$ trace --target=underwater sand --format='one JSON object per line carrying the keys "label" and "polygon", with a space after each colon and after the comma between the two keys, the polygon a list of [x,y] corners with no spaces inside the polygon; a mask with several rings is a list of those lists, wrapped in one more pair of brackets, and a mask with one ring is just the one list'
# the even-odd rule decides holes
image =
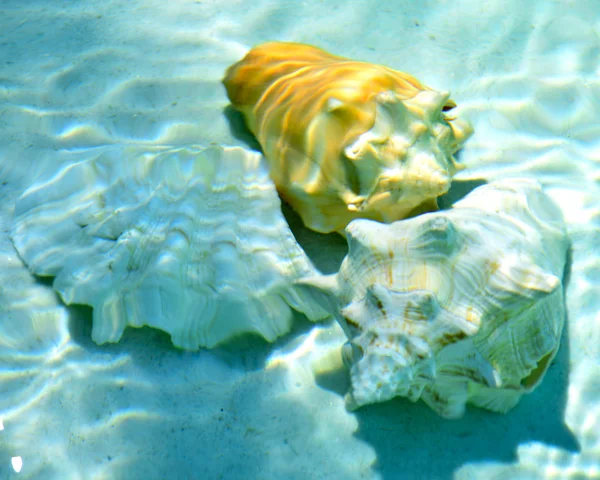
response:
{"label": "underwater sand", "polygon": [[[0,3],[0,478],[43,479],[379,479],[600,478],[600,32],[600,7],[596,1],[357,1],[205,1],[55,2],[8,0]],[[541,386],[505,416],[470,408],[463,420],[443,420],[422,404],[399,399],[347,413],[342,402],[348,380],[339,365],[339,348],[345,337],[334,322],[314,325],[299,317],[294,331],[274,344],[247,337],[213,350],[189,354],[173,348],[167,335],[150,329],[128,330],[120,344],[97,346],[91,340],[91,309],[63,306],[48,281],[34,278],[19,259],[8,236],[15,199],[32,183],[46,179],[92,150],[107,145],[255,145],[231,109],[220,81],[225,70],[252,46],[271,39],[315,44],[336,54],[387,65],[408,72],[435,89],[450,90],[459,106],[458,114],[472,122],[475,131],[459,158],[468,168],[458,176],[452,196],[483,181],[514,176],[538,179],[563,211],[572,241],[571,267],[566,283],[568,318],[560,350]],[[302,229],[293,213],[285,211],[299,240],[323,271],[334,272],[346,249],[342,237],[317,235]]]}

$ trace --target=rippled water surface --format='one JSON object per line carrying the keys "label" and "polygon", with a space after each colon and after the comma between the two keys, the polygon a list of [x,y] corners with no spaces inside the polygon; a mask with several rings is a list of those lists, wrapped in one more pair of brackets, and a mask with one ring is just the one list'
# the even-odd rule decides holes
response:
{"label": "rippled water surface", "polygon": [[[156,1],[4,1],[0,3],[0,478],[75,479],[201,478],[206,479],[377,479],[600,478],[600,24],[600,7],[596,1],[366,1]],[[292,332],[271,345],[255,338],[241,338],[216,349],[190,353],[175,349],[166,334],[146,328],[128,329],[120,343],[99,346],[91,341],[91,308],[63,305],[52,287],[52,279],[32,276],[15,251],[9,235],[16,199],[30,186],[49,181],[64,167],[82,161],[101,148],[207,145],[256,146],[229,105],[220,81],[226,68],[256,44],[271,39],[314,44],[340,55],[383,64],[412,74],[435,89],[451,91],[460,115],[472,121],[475,131],[459,158],[468,167],[458,176],[455,188],[486,180],[515,177],[537,178],[563,211],[572,244],[566,298],[568,317],[561,348],[541,386],[505,416],[471,408],[462,420],[443,420],[425,406],[398,399],[348,413],[342,400],[348,384],[338,356],[344,334],[333,322],[314,324],[298,315]],[[320,269],[335,273],[346,247],[342,237],[316,235],[302,228],[296,215],[284,209],[294,232]]]}

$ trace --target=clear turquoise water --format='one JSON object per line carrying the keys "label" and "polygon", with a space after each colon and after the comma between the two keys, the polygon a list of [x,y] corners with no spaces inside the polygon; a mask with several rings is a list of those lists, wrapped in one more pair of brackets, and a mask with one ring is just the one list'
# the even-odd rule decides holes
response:
{"label": "clear turquoise water", "polygon": [[[22,2],[0,1],[0,439],[0,478],[66,479],[219,478],[295,479],[600,478],[600,254],[598,250],[600,219],[600,130],[597,113],[600,100],[600,9],[594,1],[388,2],[198,2],[178,0],[169,2]],[[459,157],[469,168],[460,176],[463,182],[519,176],[538,179],[562,210],[573,242],[567,294],[568,319],[561,348],[542,385],[504,417],[472,408],[462,420],[444,421],[422,404],[399,399],[347,413],[342,400],[348,385],[345,372],[327,366],[344,339],[335,323],[314,324],[297,317],[293,331],[273,344],[246,337],[216,349],[190,353],[173,348],[167,335],[147,328],[127,330],[120,343],[97,346],[91,339],[91,309],[65,306],[54,292],[51,280],[33,277],[17,255],[9,236],[15,202],[22,192],[101,148],[201,145],[247,145],[252,141],[231,113],[220,81],[226,67],[240,58],[249,47],[268,39],[312,43],[341,55],[381,63],[409,72],[436,89],[449,90],[476,131]],[[292,212],[285,212],[295,234],[319,268],[333,273],[346,251],[341,237],[316,235],[302,228]]]}

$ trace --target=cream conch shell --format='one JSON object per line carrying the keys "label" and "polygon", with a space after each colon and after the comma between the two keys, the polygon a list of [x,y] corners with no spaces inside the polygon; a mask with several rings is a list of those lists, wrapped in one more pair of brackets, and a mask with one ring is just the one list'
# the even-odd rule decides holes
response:
{"label": "cream conch shell", "polygon": [[452,156],[473,132],[467,123],[448,117],[444,112],[456,106],[448,94],[431,90],[409,75],[378,65],[345,59],[311,46],[293,43],[272,42],[255,47],[240,61],[229,68],[223,81],[233,106],[242,112],[250,129],[256,136],[270,165],[270,173],[280,194],[300,215],[306,226],[320,232],[342,231],[353,218],[367,218],[387,222],[404,218],[416,212],[437,209],[436,198],[448,190],[452,176],[459,167]]}
{"label": "cream conch shell", "polygon": [[176,346],[187,349],[213,346],[239,334],[256,333],[271,341],[290,330],[293,307],[315,321],[328,314],[294,289],[293,281],[317,272],[289,229],[280,209],[281,205],[261,154],[238,148],[148,148],[96,148],[77,163],[65,166],[50,179],[32,185],[17,202],[12,237],[16,249],[34,274],[55,277],[53,285],[67,304],[86,304],[93,307],[93,340],[98,343],[119,341],[126,327],[147,325],[168,332]]}
{"label": "cream conch shell", "polygon": [[558,349],[565,316],[562,283],[568,244],[560,212],[535,182],[508,180],[479,187],[448,211],[432,213],[386,225],[367,220],[354,220],[347,228],[349,252],[337,274],[304,282],[331,309],[349,339],[342,352],[350,369],[351,389],[346,401],[350,408],[403,396],[415,401],[422,399],[441,416],[456,418],[464,414],[466,402],[498,412],[505,412],[515,405],[524,393],[532,391],[539,383]]}

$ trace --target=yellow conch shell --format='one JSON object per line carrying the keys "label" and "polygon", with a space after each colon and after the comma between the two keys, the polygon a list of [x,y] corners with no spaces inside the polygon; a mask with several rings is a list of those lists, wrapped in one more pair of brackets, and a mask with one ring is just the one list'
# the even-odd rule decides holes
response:
{"label": "yellow conch shell", "polygon": [[452,156],[473,131],[467,124],[446,116],[444,112],[456,106],[447,93],[436,92],[421,84],[411,76],[386,67],[337,57],[315,47],[294,43],[270,42],[251,49],[244,58],[229,68],[223,81],[232,105],[243,113],[248,126],[257,138],[270,165],[270,174],[280,194],[300,215],[306,226],[320,232],[342,231],[353,218],[368,218],[385,222],[394,221],[418,212],[437,208],[437,198],[449,189],[451,177],[458,167]]}

